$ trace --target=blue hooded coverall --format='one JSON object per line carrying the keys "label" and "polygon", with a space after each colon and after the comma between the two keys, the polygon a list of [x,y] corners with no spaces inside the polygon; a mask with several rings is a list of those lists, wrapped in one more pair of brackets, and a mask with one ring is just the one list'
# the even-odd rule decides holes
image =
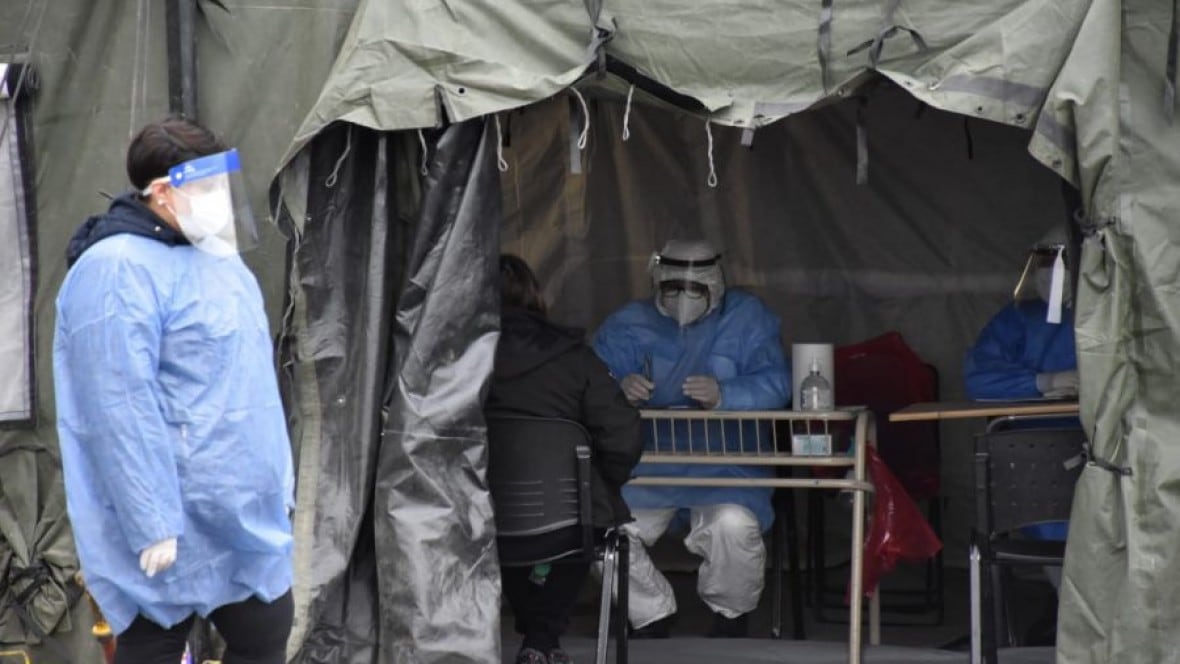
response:
{"label": "blue hooded coverall", "polygon": [[[726,292],[721,306],[700,320],[683,328],[673,319],[660,313],[650,299],[631,302],[609,317],[597,332],[592,345],[617,379],[633,374],[642,374],[650,367],[650,378],[655,386],[650,400],[642,406],[653,408],[699,407],[682,393],[682,383],[690,375],[712,375],[720,382],[722,410],[757,410],[782,408],[790,401],[790,373],[780,342],[780,319],[752,295],[732,288]],[[627,486],[623,489],[628,505],[637,509],[699,506],[732,503],[747,507],[757,518],[764,531],[774,522],[770,488],[663,487]],[[634,475],[665,475],[719,477],[765,477],[774,471],[766,467],[726,465],[666,464],[639,464]],[[752,445],[757,433],[751,423],[742,428],[736,423],[726,423],[725,442],[734,450],[741,444]],[[672,444],[672,432],[665,422],[654,438],[650,427],[644,427],[648,450],[657,445],[668,450]],[[685,423],[678,423],[675,440],[681,451],[687,450],[689,432]],[[707,438],[703,427],[694,423],[693,439],[698,446]],[[708,433],[710,441],[721,441],[720,425],[714,423]],[[768,431],[761,431],[763,446],[769,441]]]}
{"label": "blue hooded coverall", "polygon": [[982,330],[975,345],[967,353],[964,365],[964,376],[967,395],[972,399],[1011,399],[1036,397],[1040,395],[1036,385],[1036,374],[1041,373],[1075,370],[1077,366],[1072,309],[1063,308],[1061,324],[1046,322],[1047,305],[1042,299],[1009,304],[997,313]]}

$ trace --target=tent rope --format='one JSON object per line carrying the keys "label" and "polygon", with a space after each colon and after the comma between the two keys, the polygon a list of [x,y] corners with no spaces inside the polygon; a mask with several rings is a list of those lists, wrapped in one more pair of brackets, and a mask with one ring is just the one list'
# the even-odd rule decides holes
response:
{"label": "tent rope", "polygon": [[417,133],[421,149],[420,170],[420,174],[424,177],[428,175],[428,149],[423,130],[418,128]]}
{"label": "tent rope", "polygon": [[718,178],[716,174],[714,155],[714,141],[711,129],[711,120],[705,119],[705,127],[707,139],[707,155],[709,171],[707,179],[707,183],[709,187],[714,188],[718,187]]}
{"label": "tent rope", "polygon": [[503,155],[503,144],[502,129],[499,114],[494,116],[496,130],[497,144],[496,152],[497,158],[497,166],[500,172],[507,172],[509,166]]}
{"label": "tent rope", "polygon": [[627,142],[630,138],[629,119],[631,111],[633,94],[636,86],[632,83],[629,88],[623,117],[622,140]]}
{"label": "tent rope", "polygon": [[1164,112],[1167,123],[1171,125],[1174,119],[1176,107],[1176,81],[1178,50],[1180,46],[1180,0],[1173,0],[1172,7],[1172,19],[1169,37],[1165,73],[1166,78],[1164,89]]}
{"label": "tent rope", "polygon": [[577,146],[579,150],[584,150],[587,144],[588,134],[590,127],[590,117],[588,107],[584,97],[576,88],[570,88],[570,90],[577,98],[581,107],[583,115],[583,128],[577,141]]}
{"label": "tent rope", "polygon": [[326,187],[331,188],[335,186],[338,180],[338,175],[344,161],[350,152],[351,148],[352,126],[349,124],[346,135],[346,144],[345,148],[336,161],[333,170],[325,180],[324,183]]}

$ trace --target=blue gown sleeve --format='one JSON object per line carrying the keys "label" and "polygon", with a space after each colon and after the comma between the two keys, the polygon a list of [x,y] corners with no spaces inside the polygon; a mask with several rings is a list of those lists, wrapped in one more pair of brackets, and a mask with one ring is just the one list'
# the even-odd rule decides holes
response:
{"label": "blue gown sleeve", "polygon": [[740,375],[721,381],[721,410],[757,410],[782,408],[789,402],[791,379],[781,342],[779,318],[758,302],[752,301],[737,314],[747,319],[740,322],[745,329],[744,348],[747,352],[738,369]]}
{"label": "blue gown sleeve", "polygon": [[169,430],[163,419],[156,379],[163,323],[156,287],[146,270],[123,261],[81,263],[73,269],[85,271],[72,280],[76,288],[60,310],[69,321],[59,341],[72,387],[74,416],[87,429],[82,448],[112,504],[129,544],[136,553],[158,541],[183,535],[183,516],[175,451],[180,434]]}
{"label": "blue gown sleeve", "polygon": [[964,377],[967,396],[972,399],[1010,399],[1036,397],[1040,394],[1036,386],[1036,369],[1025,364],[1022,359],[1027,341],[1024,320],[1013,306],[1008,306],[996,315],[982,330],[976,343],[967,353],[964,364]]}
{"label": "blue gown sleeve", "polygon": [[643,372],[642,361],[630,330],[631,324],[624,319],[625,309],[610,316],[595,333],[592,343],[593,350],[607,367],[616,381],[621,381],[626,375]]}

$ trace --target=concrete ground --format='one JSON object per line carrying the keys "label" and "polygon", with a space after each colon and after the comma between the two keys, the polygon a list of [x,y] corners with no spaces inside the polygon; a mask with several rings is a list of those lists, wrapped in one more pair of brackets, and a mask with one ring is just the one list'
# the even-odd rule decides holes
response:
{"label": "concrete ground", "polygon": [[[848,569],[845,561],[830,561],[826,572],[830,594],[818,611],[813,597],[803,607],[805,640],[792,640],[791,598],[786,596],[782,639],[771,638],[772,607],[771,572],[759,606],[750,619],[750,639],[704,639],[712,624],[712,613],[696,595],[695,560],[675,544],[661,541],[654,552],[659,566],[664,569],[676,593],[679,610],[670,640],[633,640],[630,644],[630,661],[650,664],[709,662],[813,662],[817,664],[847,662],[847,613],[842,604],[843,582]],[[936,613],[894,609],[899,602],[912,603],[917,597],[897,592],[922,587],[925,575],[923,567],[903,565],[883,582],[882,645],[866,649],[864,661],[874,664],[913,662],[967,662],[969,605],[967,570],[954,566],[944,569],[944,614],[940,622]],[[1039,571],[1033,570],[1016,578],[1011,589],[1016,633],[1031,637],[1031,647],[1000,651],[1003,664],[1047,664],[1053,661],[1051,626],[1055,595]],[[578,663],[593,662],[598,589],[592,582],[584,590],[563,645]],[[504,662],[512,662],[520,640],[513,630],[510,611],[505,608],[503,627]]]}

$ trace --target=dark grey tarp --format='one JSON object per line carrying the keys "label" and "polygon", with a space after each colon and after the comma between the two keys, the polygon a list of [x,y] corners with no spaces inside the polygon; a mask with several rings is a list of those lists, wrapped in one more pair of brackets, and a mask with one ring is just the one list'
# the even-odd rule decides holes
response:
{"label": "dark grey tarp", "polygon": [[486,134],[482,120],[451,126],[434,137],[429,169],[418,192],[418,143],[406,135],[384,134],[342,123],[317,137],[295,164],[306,187],[306,207],[287,228],[292,235],[291,312],[283,359],[298,450],[297,568],[301,581],[296,590],[299,625],[292,641],[296,662],[495,662],[499,652],[499,580],[486,483],[486,442],[480,406],[498,330],[498,303],[493,286],[499,235],[500,193],[494,162],[494,134]]}
{"label": "dark grey tarp", "polygon": [[499,179],[495,164],[495,133],[487,122],[477,120],[448,127],[442,134],[430,162],[419,215],[410,241],[405,280],[398,300],[393,335],[395,360],[387,384],[390,394],[379,462],[375,508],[382,633],[390,639],[382,647],[382,662],[497,662],[499,658],[500,585],[490,498],[486,484],[487,450],[482,404],[491,372],[499,326],[498,270],[500,203]]}
{"label": "dark grey tarp", "polygon": [[[301,230],[281,216],[281,224],[290,234],[290,273],[295,294],[286,315],[301,322],[280,339],[282,370],[294,440],[307,442],[297,447],[296,559],[301,581],[296,585],[298,662],[371,662],[377,642],[376,570],[371,505],[379,440],[382,397],[395,286],[401,275],[393,238],[399,225],[387,216],[394,193],[389,184],[392,167],[389,142],[366,130],[340,125],[318,137],[303,166],[308,169],[307,216],[318,221]],[[352,158],[336,165],[347,147]]]}

